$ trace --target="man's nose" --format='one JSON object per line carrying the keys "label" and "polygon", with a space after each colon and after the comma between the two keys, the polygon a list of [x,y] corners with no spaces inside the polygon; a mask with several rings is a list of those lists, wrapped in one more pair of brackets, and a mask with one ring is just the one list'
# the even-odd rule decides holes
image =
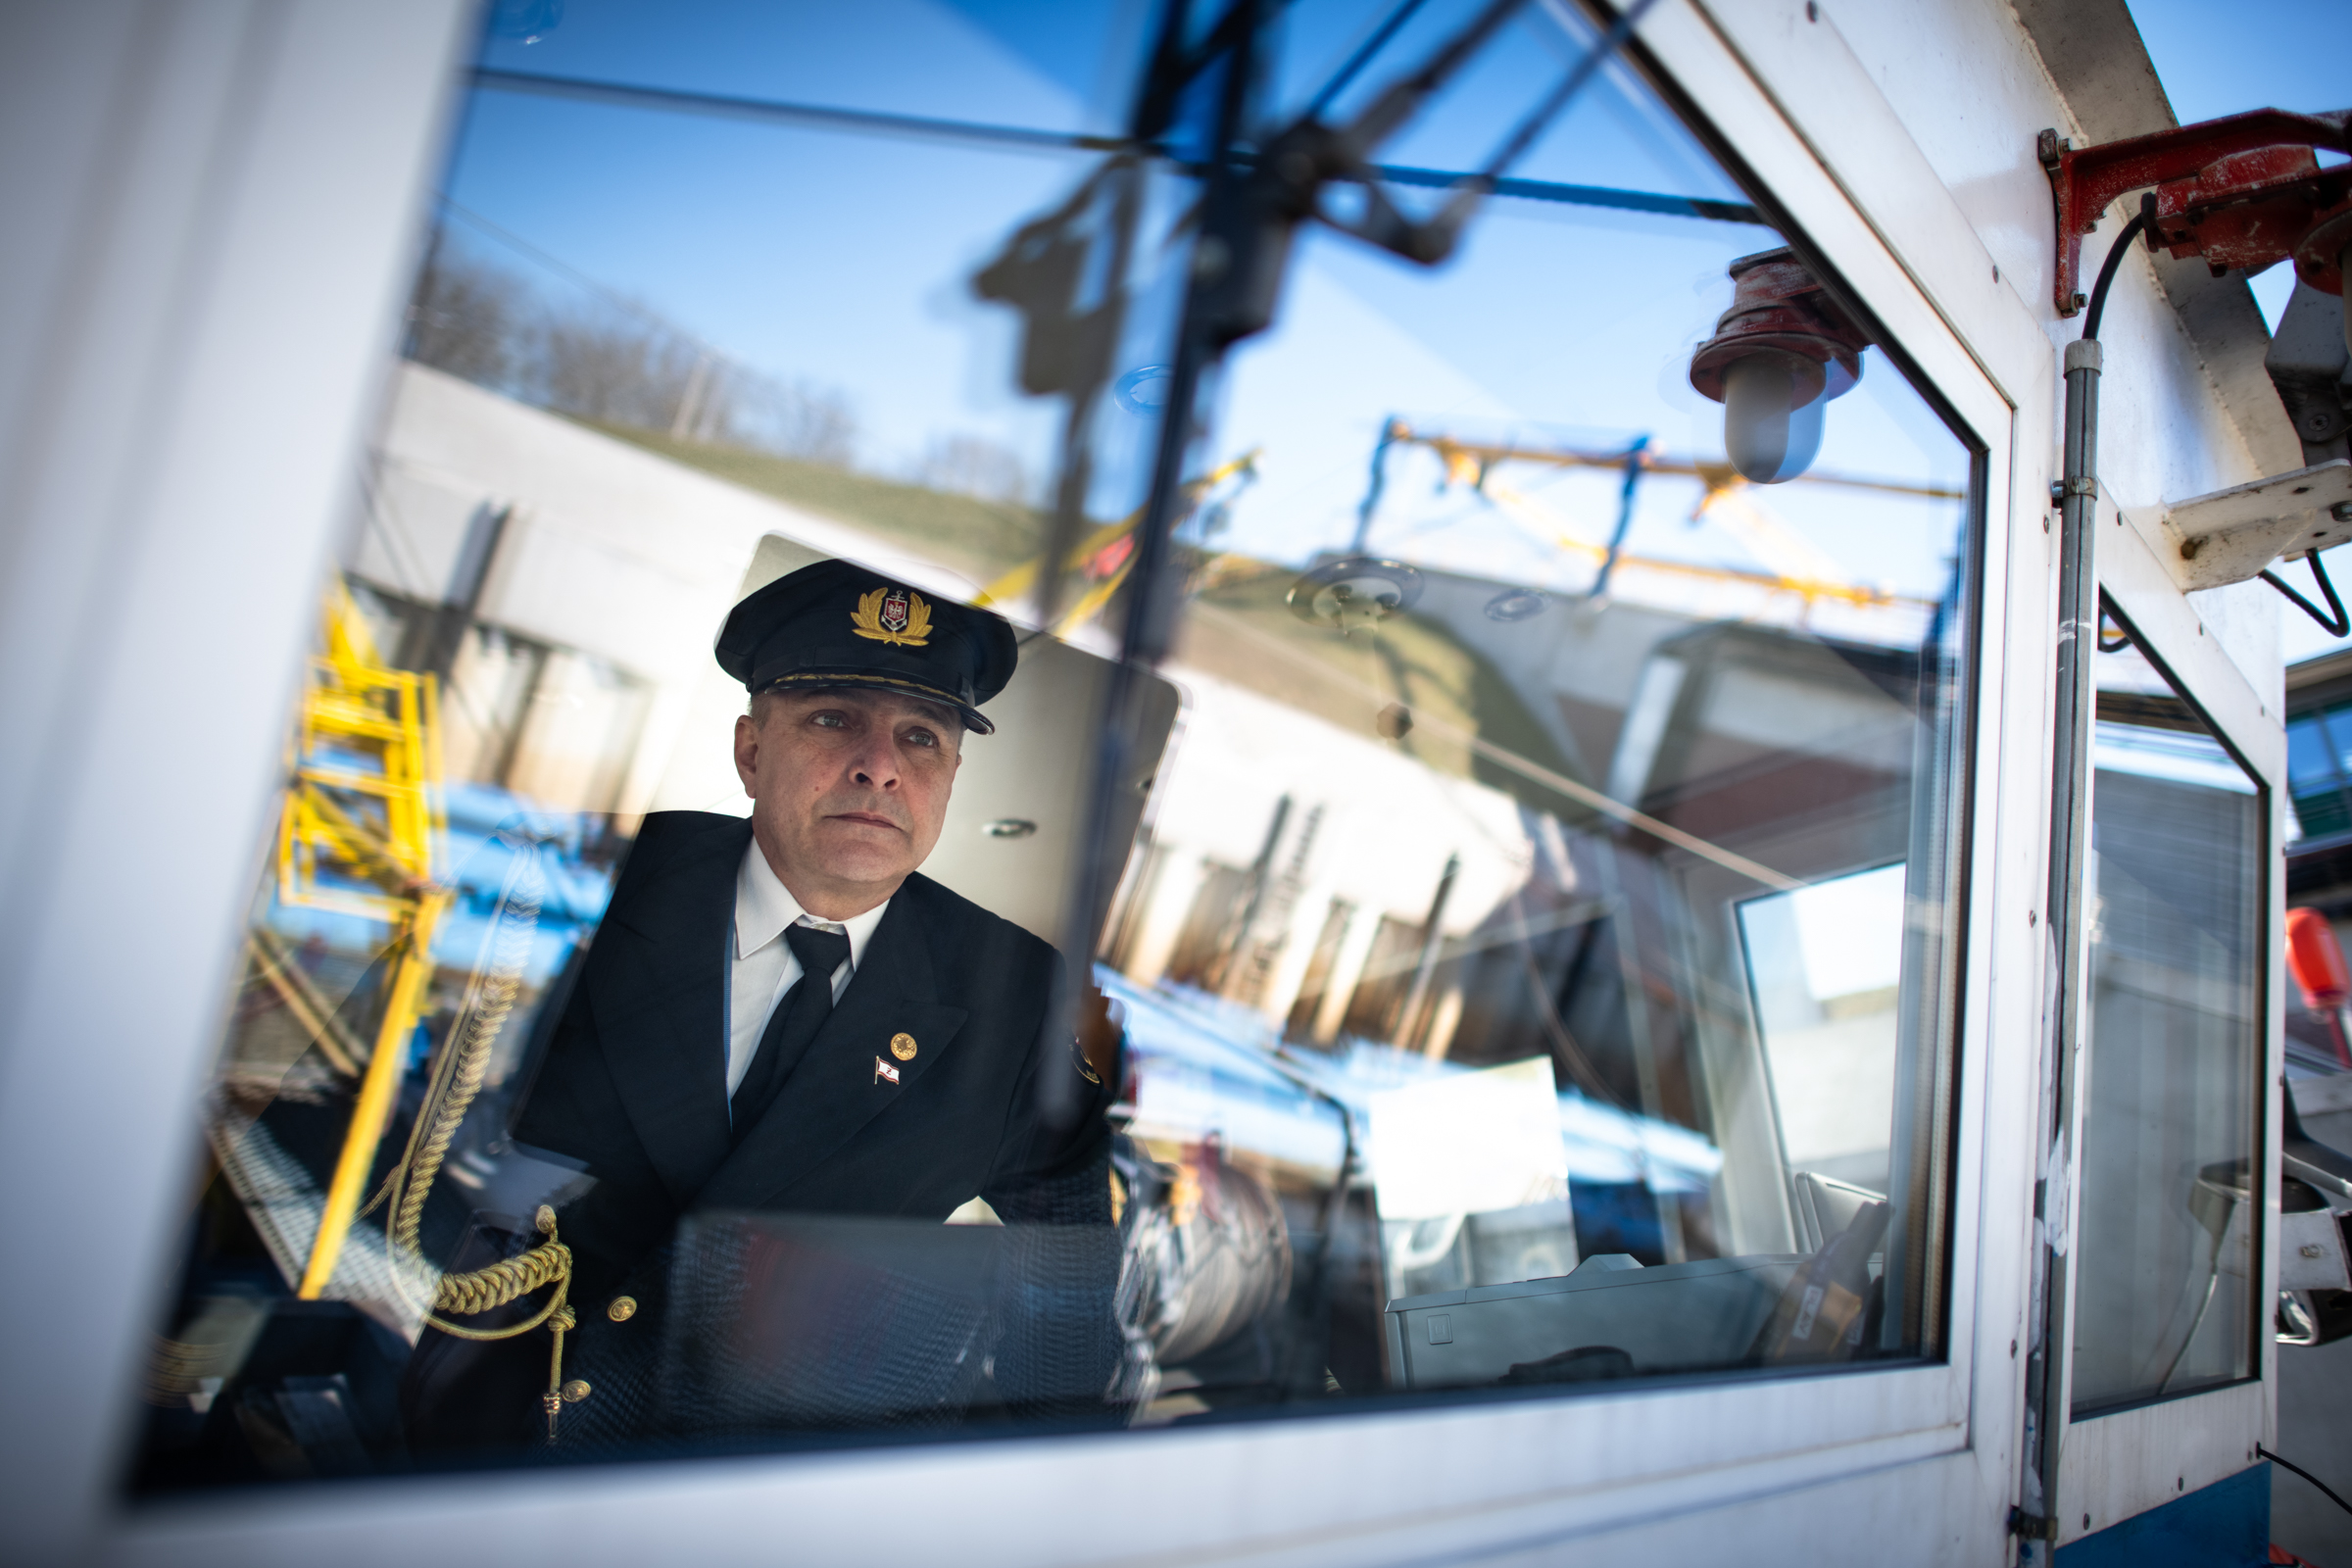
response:
{"label": "man's nose", "polygon": [[886,732],[866,736],[851,760],[852,775],[855,781],[865,787],[887,791],[897,788],[902,780],[895,737]]}

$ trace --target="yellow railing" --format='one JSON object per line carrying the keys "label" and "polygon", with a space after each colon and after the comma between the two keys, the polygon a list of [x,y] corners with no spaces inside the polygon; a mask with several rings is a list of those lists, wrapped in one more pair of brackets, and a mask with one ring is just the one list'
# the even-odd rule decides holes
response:
{"label": "yellow railing", "polygon": [[[1139,508],[1118,521],[1094,528],[1069,550],[1063,561],[1062,573],[1083,573],[1088,581],[1073,605],[1057,618],[1051,632],[1065,638],[1096,615],[1126,581],[1135,557],[1132,536],[1146,510]],[[983,609],[1006,605],[1034,592],[1047,558],[1042,555],[1001,575],[981,592],[972,603]],[[1184,483],[1181,494],[1188,509],[1217,485],[1240,474],[1253,477],[1260,449],[1254,449]]]}
{"label": "yellow railing", "polygon": [[435,676],[386,666],[350,593],[338,579],[325,605],[325,652],[311,662],[302,701],[292,772],[279,832],[278,886],[281,903],[381,919],[393,928],[385,956],[392,965],[385,1003],[297,1294],[318,1299],[333,1277],[389,1118],[431,969],[431,937],[452,897],[434,875],[446,825],[442,805]]}

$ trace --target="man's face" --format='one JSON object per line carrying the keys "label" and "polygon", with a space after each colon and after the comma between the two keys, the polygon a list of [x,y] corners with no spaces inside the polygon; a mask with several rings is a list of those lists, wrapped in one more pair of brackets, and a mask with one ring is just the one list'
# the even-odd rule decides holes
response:
{"label": "man's face", "polygon": [[765,694],[736,725],[734,757],[747,793],[754,801],[755,833],[772,869],[807,911],[824,918],[847,919],[882,903],[927,858],[939,838],[959,760],[962,725],[951,710],[896,694],[849,690]]}

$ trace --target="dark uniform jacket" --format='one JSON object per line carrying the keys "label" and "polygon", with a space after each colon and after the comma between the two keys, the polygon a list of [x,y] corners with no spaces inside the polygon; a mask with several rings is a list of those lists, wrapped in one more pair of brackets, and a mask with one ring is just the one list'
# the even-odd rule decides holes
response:
{"label": "dark uniform jacket", "polygon": [[[727,966],[737,873],[752,834],[749,820],[693,811],[647,816],[581,971],[512,1127],[515,1141],[584,1161],[596,1187],[561,1211],[561,1235],[575,1258],[565,1373],[591,1384],[590,1396],[564,1415],[566,1426],[627,1442],[679,1417],[657,1412],[663,1340],[674,1367],[678,1348],[666,1313],[671,1245],[682,1216],[720,1210],[886,1217],[936,1223],[977,1194],[1011,1227],[1053,1226],[1088,1240],[1054,1254],[1058,1277],[1023,1294],[1035,1308],[1000,1340],[998,1377],[1017,1403],[1024,1376],[1070,1388],[1111,1374],[1119,1343],[1109,1304],[1118,1259],[1108,1201],[1106,1092],[1066,1036],[1047,1037],[1058,956],[1048,944],[916,873],[896,893],[830,1016],[759,1122],[735,1137],[725,1077]],[[420,1449],[506,1444],[534,1429],[548,1373],[545,1331],[480,1348],[426,1330],[406,1383],[411,1440]],[[1024,1345],[1057,1359],[1053,1369],[1027,1365]],[[914,1042],[904,1060],[891,1048],[900,1035]]]}

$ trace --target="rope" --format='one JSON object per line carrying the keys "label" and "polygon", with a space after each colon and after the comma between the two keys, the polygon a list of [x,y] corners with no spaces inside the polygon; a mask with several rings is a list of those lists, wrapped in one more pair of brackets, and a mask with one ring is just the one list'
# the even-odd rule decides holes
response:
{"label": "rope", "polygon": [[[406,1151],[369,1206],[388,1199],[386,1232],[396,1283],[402,1279],[401,1260],[421,1258],[419,1236],[424,1207],[451,1144],[483,1084],[497,1040],[513,1012],[532,945],[543,897],[538,845],[526,839],[517,844],[456,1028],[434,1067]],[[564,1334],[577,1325],[567,1298],[572,1269],[571,1251],[560,1241],[555,1210],[541,1203],[533,1220],[544,1240],[519,1254],[476,1270],[441,1275],[423,1321],[444,1334],[473,1342],[512,1340],[545,1325],[553,1330],[549,1387],[541,1400],[548,1419],[548,1443],[556,1443],[558,1419],[565,1395],[562,1372]],[[493,1329],[470,1328],[451,1321],[440,1313],[477,1316],[553,1286],[543,1306],[519,1323]]]}
{"label": "rope", "polygon": [[[481,974],[426,1101],[412,1135],[412,1150],[394,1174],[398,1197],[390,1217],[391,1237],[402,1250],[416,1253],[424,1205],[454,1137],[482,1085],[497,1038],[511,1014],[520,987],[521,971],[528,957],[540,906],[539,888],[517,893],[514,888],[522,864],[510,877],[493,919],[489,969]],[[535,871],[535,851],[527,861]]]}
{"label": "rope", "polygon": [[549,1248],[534,1248],[521,1255],[467,1274],[445,1276],[436,1295],[435,1305],[468,1315],[486,1312],[565,1276],[568,1249],[559,1245]]}

